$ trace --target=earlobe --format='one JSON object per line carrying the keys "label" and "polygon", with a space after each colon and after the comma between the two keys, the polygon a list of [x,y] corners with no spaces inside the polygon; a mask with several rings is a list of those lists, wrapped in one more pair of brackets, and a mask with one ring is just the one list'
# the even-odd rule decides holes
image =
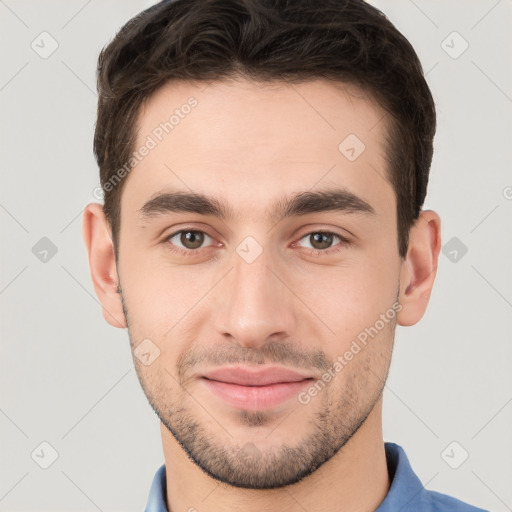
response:
{"label": "earlobe", "polygon": [[110,234],[110,230],[104,214],[102,205],[95,203],[90,203],[84,210],[82,231],[84,243],[87,250],[91,275],[95,291],[101,304],[104,318],[110,325],[120,328],[126,328],[126,321],[122,307],[121,298],[118,292],[118,276],[112,240]]}
{"label": "earlobe", "polygon": [[441,221],[439,215],[433,211],[427,210],[421,212],[415,223],[411,228],[409,236],[409,245],[407,254],[402,264],[400,275],[400,301],[402,308],[397,317],[398,325],[408,326],[413,325],[422,318],[426,310],[436,275],[439,255],[441,247]]}

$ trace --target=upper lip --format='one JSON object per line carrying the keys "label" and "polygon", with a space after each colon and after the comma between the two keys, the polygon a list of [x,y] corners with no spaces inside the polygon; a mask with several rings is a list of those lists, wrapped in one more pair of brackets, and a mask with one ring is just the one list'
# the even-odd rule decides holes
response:
{"label": "upper lip", "polygon": [[253,368],[236,366],[238,367],[226,367],[213,370],[202,375],[205,378],[222,382],[248,386],[261,386],[279,383],[292,382],[296,382],[311,378],[310,376],[304,375],[296,371],[282,367],[268,367],[255,369]]}

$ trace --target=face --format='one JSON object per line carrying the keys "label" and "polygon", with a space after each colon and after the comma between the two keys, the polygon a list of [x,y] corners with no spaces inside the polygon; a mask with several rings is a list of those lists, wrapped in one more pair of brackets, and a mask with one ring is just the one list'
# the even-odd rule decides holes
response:
{"label": "face", "polygon": [[[151,148],[127,176],[122,195],[118,272],[122,301],[138,376],[149,402],[164,425],[199,467],[215,478],[238,487],[271,488],[295,483],[333,457],[363,424],[381,395],[390,362],[396,318],[401,260],[398,253],[395,191],[385,177],[385,114],[363,92],[319,81],[292,85],[284,83],[262,84],[241,80],[236,82],[172,83],[159,90],[140,112],[137,149],[152,139]],[[161,126],[175,113],[172,130]]]}

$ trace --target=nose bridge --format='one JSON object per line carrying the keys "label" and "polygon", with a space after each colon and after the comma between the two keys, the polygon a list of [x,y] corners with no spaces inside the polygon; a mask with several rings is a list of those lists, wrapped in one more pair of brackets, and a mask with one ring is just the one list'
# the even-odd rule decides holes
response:
{"label": "nose bridge", "polygon": [[288,335],[292,328],[294,318],[292,309],[291,298],[284,285],[273,273],[279,273],[279,266],[272,256],[272,251],[263,249],[255,240],[248,236],[236,249],[231,260],[232,271],[228,273],[219,291],[219,305],[217,317],[218,334],[229,335],[237,340],[241,345],[254,347],[263,345],[271,335]]}

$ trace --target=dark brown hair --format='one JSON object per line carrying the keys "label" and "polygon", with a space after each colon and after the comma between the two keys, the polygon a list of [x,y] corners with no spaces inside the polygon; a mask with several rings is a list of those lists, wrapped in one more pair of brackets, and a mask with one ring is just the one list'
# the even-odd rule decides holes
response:
{"label": "dark brown hair", "polygon": [[134,150],[137,132],[136,122],[141,106],[162,86],[172,79],[210,81],[240,76],[258,81],[302,81],[323,79],[356,85],[376,100],[387,113],[387,176],[396,194],[398,242],[399,255],[404,258],[407,252],[410,227],[418,216],[426,195],[436,124],[435,106],[419,60],[410,43],[378,9],[360,0],[163,0],[129,20],[99,55],[97,81],[99,96],[94,148],[104,195],[104,212],[112,230],[116,260],[120,226],[120,198],[125,178],[117,184],[111,180],[126,175],[118,170],[124,168]]}

